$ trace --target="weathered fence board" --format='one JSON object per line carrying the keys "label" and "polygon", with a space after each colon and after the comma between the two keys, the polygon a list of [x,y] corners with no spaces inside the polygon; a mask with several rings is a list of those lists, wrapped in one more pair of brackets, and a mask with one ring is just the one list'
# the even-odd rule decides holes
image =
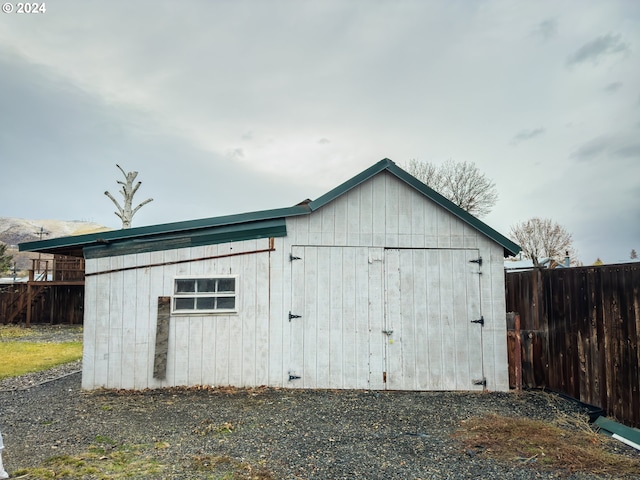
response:
{"label": "weathered fence board", "polygon": [[[84,294],[84,285],[43,285],[36,295],[32,296],[31,323],[70,324],[83,324]],[[24,313],[17,317],[11,318],[16,306],[22,303],[26,306],[27,300],[27,283],[17,283],[0,286],[0,324],[25,322]]]}
{"label": "weathered fence board", "polygon": [[[584,402],[603,408],[608,414],[629,425],[640,427],[640,350],[638,345],[640,326],[640,263],[545,270],[537,269],[529,271],[507,273],[506,278],[507,310],[520,313],[521,326],[522,384],[527,388],[544,387],[565,393]],[[510,366],[515,361],[515,337],[510,333],[508,338]],[[515,369],[510,367],[510,384],[515,387]]]}

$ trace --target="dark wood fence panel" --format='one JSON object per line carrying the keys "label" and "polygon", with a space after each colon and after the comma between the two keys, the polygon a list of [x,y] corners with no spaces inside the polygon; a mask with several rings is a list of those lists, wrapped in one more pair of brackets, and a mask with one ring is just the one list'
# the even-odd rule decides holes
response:
{"label": "dark wood fence panel", "polygon": [[[33,289],[39,293],[34,294],[32,301],[31,323],[67,324],[83,324],[84,290],[84,285],[51,285],[43,286],[39,289]],[[18,283],[17,284],[5,285],[0,286],[0,324],[8,324],[12,314],[18,305],[22,304],[26,305],[27,299],[27,283]],[[11,319],[12,323],[25,322],[25,312],[21,312],[20,316]]]}
{"label": "dark wood fence panel", "polygon": [[[640,349],[638,345],[640,326],[640,263],[604,266],[513,272],[506,275],[507,310],[520,313],[521,330],[522,382],[528,388],[544,387],[565,393],[584,402],[603,408],[609,415],[629,425],[640,427]],[[509,333],[510,384],[515,387],[513,362],[515,358],[513,334]]]}

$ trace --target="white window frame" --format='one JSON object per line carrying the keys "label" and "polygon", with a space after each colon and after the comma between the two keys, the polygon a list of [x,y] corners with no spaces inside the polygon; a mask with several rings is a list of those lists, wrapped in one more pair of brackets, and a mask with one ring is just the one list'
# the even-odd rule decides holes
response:
{"label": "white window frame", "polygon": [[[190,276],[175,276],[172,283],[171,308],[172,314],[185,315],[203,315],[232,314],[237,313],[239,301],[238,288],[239,284],[237,275],[194,275]],[[234,279],[234,292],[220,292],[216,291],[210,292],[177,292],[178,281],[183,280],[191,280],[195,281],[194,289],[197,290],[197,280],[210,281],[216,281],[216,290],[218,287],[217,280]],[[228,308],[196,309],[197,299],[216,299],[216,303],[218,298],[234,298],[234,308]],[[180,299],[190,299],[194,299],[194,308],[176,308],[176,301]]]}

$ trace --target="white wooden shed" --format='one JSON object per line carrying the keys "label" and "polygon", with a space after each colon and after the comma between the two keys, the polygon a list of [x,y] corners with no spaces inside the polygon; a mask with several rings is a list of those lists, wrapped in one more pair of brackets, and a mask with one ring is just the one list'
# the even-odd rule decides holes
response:
{"label": "white wooden shed", "polygon": [[40,241],[22,244],[19,249],[82,256],[86,258],[84,341],[82,386],[86,389],[100,388],[135,389],[200,385],[250,387],[263,385],[286,388],[425,390],[508,390],[508,376],[503,257],[516,254],[520,247],[408,174],[386,158],[321,197],[294,207]]}

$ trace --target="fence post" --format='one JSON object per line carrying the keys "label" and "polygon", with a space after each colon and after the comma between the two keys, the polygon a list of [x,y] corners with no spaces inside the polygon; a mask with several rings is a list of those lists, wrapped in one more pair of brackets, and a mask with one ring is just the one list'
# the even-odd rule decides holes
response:
{"label": "fence post", "polygon": [[521,340],[521,334],[520,315],[516,311],[514,318],[515,353],[514,359],[515,365],[514,364],[515,374],[515,388],[517,393],[520,393],[522,389],[522,363]]}
{"label": "fence post", "polygon": [[27,283],[27,297],[26,314],[25,327],[30,329],[31,325],[31,319],[32,311],[31,307],[33,299],[32,294],[32,286],[30,281],[28,282]]}

